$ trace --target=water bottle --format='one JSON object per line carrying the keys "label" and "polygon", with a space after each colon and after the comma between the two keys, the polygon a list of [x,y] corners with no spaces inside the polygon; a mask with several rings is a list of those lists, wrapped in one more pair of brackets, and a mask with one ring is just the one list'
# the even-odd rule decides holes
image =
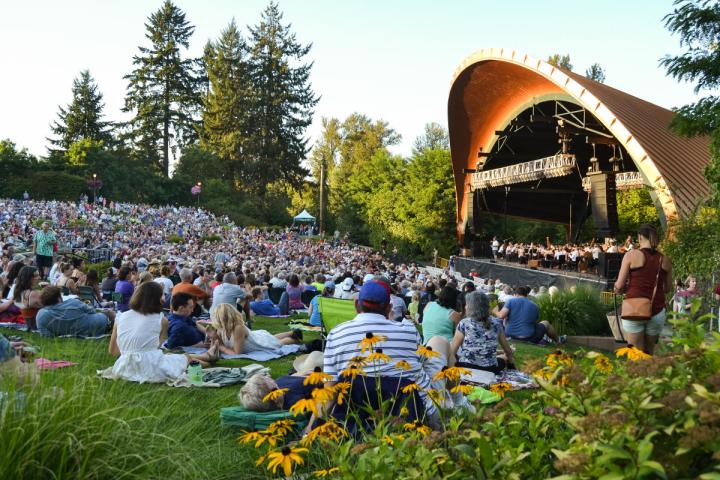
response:
{"label": "water bottle", "polygon": [[202,368],[198,360],[192,360],[189,364],[187,371],[189,383],[195,385],[199,385],[203,383]]}

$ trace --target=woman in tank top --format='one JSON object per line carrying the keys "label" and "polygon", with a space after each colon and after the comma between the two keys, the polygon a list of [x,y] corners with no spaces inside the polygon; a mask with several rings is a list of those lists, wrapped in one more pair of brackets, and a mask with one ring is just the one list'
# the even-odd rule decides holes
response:
{"label": "woman in tank top", "polygon": [[625,298],[643,298],[652,299],[651,319],[647,321],[629,320],[622,319],[622,326],[627,342],[648,353],[652,354],[665,322],[665,314],[666,293],[670,292],[672,288],[671,275],[672,265],[669,259],[657,250],[658,238],[655,228],[650,225],[642,225],[638,231],[638,242],[641,248],[631,250],[624,255],[615,288],[616,294],[625,291]]}

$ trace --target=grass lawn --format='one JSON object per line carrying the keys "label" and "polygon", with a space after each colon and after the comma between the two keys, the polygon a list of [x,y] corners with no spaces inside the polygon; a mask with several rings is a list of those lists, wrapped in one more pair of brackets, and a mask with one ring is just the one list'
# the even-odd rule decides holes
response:
{"label": "grass lawn", "polygon": [[[136,437],[135,441],[144,442],[142,448],[150,451],[158,447],[158,457],[173,453],[191,463],[200,465],[200,470],[194,469],[191,473],[176,471],[171,478],[210,478],[214,479],[265,478],[265,473],[253,465],[258,456],[253,447],[236,444],[237,431],[219,426],[219,411],[221,407],[238,405],[237,395],[239,387],[235,386],[220,388],[174,388],[163,385],[151,384],[142,385],[128,382],[107,380],[97,377],[96,370],[111,366],[115,360],[107,352],[108,340],[49,339],[33,334],[11,330],[0,330],[6,335],[20,335],[25,340],[40,347],[41,353],[37,356],[53,360],[61,359],[78,362],[77,366],[41,372],[41,385],[45,391],[54,386],[62,388],[68,394],[77,391],[89,394],[90,402],[96,404],[97,411],[111,411],[113,416],[127,422],[139,417],[139,422],[132,422],[133,428],[139,428],[146,432]],[[526,360],[546,355],[550,349],[517,343],[516,361],[519,366]],[[256,329],[264,329],[274,333],[287,330],[285,319],[274,319],[258,317],[252,326]],[[294,356],[266,362],[274,377],[286,374],[291,367]],[[253,362],[246,360],[222,360],[218,366],[242,366]],[[3,460],[0,455],[0,478],[12,478],[1,473],[13,459]],[[153,439],[169,437],[175,442],[157,447]],[[519,400],[531,396],[530,390],[510,394]],[[81,417],[64,428],[71,429],[84,422]],[[305,332],[305,340],[317,339],[317,334]],[[114,445],[121,451],[128,448],[124,445]],[[174,453],[162,449],[177,449]],[[95,407],[91,405],[89,411],[95,411]],[[155,471],[163,472],[159,466]]]}

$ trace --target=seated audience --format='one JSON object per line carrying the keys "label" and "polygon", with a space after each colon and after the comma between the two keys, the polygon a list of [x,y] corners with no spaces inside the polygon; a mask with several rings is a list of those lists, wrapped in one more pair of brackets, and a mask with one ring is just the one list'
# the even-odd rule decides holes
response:
{"label": "seated audience", "polygon": [[[490,371],[497,374],[508,365],[514,365],[513,352],[505,337],[501,321],[490,316],[490,305],[487,296],[481,292],[473,291],[465,295],[466,309],[466,316],[459,323],[451,346],[451,350],[455,357],[457,366]],[[499,344],[505,353],[506,358],[497,357],[497,348]]]}
{"label": "seated audience", "polygon": [[238,285],[237,275],[233,272],[224,274],[222,283],[214,288],[213,292],[211,314],[214,309],[223,304],[227,304],[236,308],[238,302],[243,302],[247,296],[245,289]]}
{"label": "seated audience", "polygon": [[352,277],[347,277],[336,287],[334,295],[335,298],[350,300],[354,299],[353,298],[354,292],[354,282]]}
{"label": "seated audience", "polygon": [[40,300],[40,292],[38,287],[41,279],[40,274],[37,268],[29,266],[24,266],[20,271],[16,280],[15,288],[13,294],[14,305],[19,309],[28,328],[32,330],[36,330],[36,316],[39,309],[43,306]]}
{"label": "seated audience", "polygon": [[78,291],[76,279],[72,278],[72,273],[74,268],[71,263],[65,263],[60,265],[60,269],[61,275],[56,284],[56,286],[62,289],[67,289],[67,292],[77,295]]}
{"label": "seated audience", "polygon": [[[305,288],[300,282],[299,278],[296,274],[292,274],[289,279],[285,292],[281,297],[279,304],[282,311],[285,304],[287,306],[287,310],[301,310],[305,309],[305,305],[303,304],[301,296]],[[282,313],[287,315],[287,312]]]}
{"label": "seated audience", "polygon": [[130,280],[130,269],[127,267],[121,267],[118,272],[118,280],[115,287],[115,293],[119,293],[121,297],[116,307],[119,312],[126,312],[129,308],[129,303],[130,299],[134,293],[135,289],[134,285]]}
{"label": "seated audience", "polygon": [[[319,308],[319,298],[320,296],[316,295],[311,301],[308,310],[308,322],[313,326],[321,326],[322,323]],[[330,281],[325,281],[321,296],[331,298],[334,296],[335,286],[334,282]]]}
{"label": "seated audience", "polygon": [[180,269],[180,276],[181,282],[174,286],[172,293],[173,296],[178,293],[187,293],[191,295],[199,305],[209,306],[210,298],[207,292],[201,288],[193,284],[193,271],[187,268]]}
{"label": "seated audience", "polygon": [[250,303],[250,307],[254,314],[264,316],[276,316],[280,315],[280,309],[275,305],[274,305],[270,299],[264,299],[263,289],[256,287],[252,291],[252,295],[253,299]]}
{"label": "seated audience", "polygon": [[547,321],[538,322],[539,314],[539,308],[535,303],[527,298],[529,291],[527,287],[522,286],[517,288],[515,295],[507,300],[502,308],[498,313],[498,318],[504,320],[505,326],[505,334],[511,338],[532,343],[541,343],[546,334],[553,342],[564,343],[564,335],[562,339],[557,335],[551,324]]}
{"label": "seated audience", "polygon": [[114,272],[113,268],[108,268],[102,281],[100,287],[102,294],[102,298],[105,300],[111,300],[112,295],[115,291],[115,289],[118,279]]}
{"label": "seated audience", "polygon": [[42,336],[58,336],[69,335],[90,337],[104,334],[108,332],[111,321],[105,313],[97,313],[95,309],[76,298],[63,301],[61,291],[59,287],[48,286],[43,289],[40,295],[40,299],[43,306],[37,313],[37,327]]}
{"label": "seated audience", "polygon": [[450,343],[453,341],[455,327],[461,319],[461,312],[455,311],[457,299],[457,290],[449,286],[445,286],[440,292],[437,301],[432,301],[427,304],[423,313],[422,330],[425,343],[435,336],[440,336]]}

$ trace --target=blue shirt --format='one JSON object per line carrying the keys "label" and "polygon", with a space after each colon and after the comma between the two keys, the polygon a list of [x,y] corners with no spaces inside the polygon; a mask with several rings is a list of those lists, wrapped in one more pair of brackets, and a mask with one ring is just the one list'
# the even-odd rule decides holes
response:
{"label": "blue shirt", "polygon": [[321,317],[319,309],[319,295],[314,296],[309,304],[312,306],[312,314],[309,319],[309,323],[314,326],[321,326]]}
{"label": "blue shirt", "polygon": [[503,306],[509,310],[508,318],[505,330],[506,335],[517,338],[528,338],[533,336],[535,331],[535,325],[537,322],[539,314],[539,309],[537,305],[526,297],[511,297]]}
{"label": "blue shirt", "polygon": [[279,307],[275,306],[271,300],[267,299],[259,301],[251,301],[250,306],[251,310],[257,315],[268,316],[275,316],[280,315],[280,311]]}
{"label": "blue shirt", "polygon": [[186,346],[191,346],[204,341],[204,335],[196,326],[194,321],[189,317],[181,316],[171,312],[168,316],[168,331],[167,348],[174,348]]}

